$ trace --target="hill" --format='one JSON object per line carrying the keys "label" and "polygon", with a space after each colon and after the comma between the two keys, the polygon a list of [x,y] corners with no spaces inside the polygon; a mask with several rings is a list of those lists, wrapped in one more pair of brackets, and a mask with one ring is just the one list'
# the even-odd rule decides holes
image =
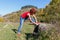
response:
{"label": "hill", "polygon": [[[57,0],[53,0],[49,3],[51,4],[46,5],[46,7],[45,8],[41,8],[37,10],[37,15],[36,13],[38,21],[41,22],[53,23],[53,24],[57,22],[58,21],[60,21],[60,10],[59,12],[60,8],[60,1],[59,0],[55,1]],[[37,8],[37,7],[30,5],[29,5],[22,7],[21,10],[14,12],[12,12],[12,13],[2,16],[6,18],[11,22],[19,22],[19,20],[20,14],[26,11],[27,11],[31,10],[29,9],[33,7]]]}
{"label": "hill", "polygon": [[19,22],[20,14],[26,11],[28,11],[32,8],[35,7],[33,8],[38,8],[36,7],[31,5],[27,5],[23,7],[22,6],[21,10],[14,12],[8,14],[3,16],[3,17],[7,19],[11,22]]}
{"label": "hill", "polygon": [[43,9],[39,9],[39,11],[37,15],[37,18],[40,19],[38,20],[42,22],[55,23],[60,20],[60,10],[59,12],[60,8],[60,0],[52,0],[49,5],[48,5],[44,8]]}
{"label": "hill", "polygon": [[[44,22],[53,23],[57,23],[55,22],[60,20],[60,10],[59,12],[60,8],[60,1],[59,0],[55,1],[57,0],[52,0],[49,5],[46,5],[46,7],[41,9],[41,8],[37,10],[37,14],[36,14],[39,22]],[[19,22],[19,20],[20,14],[26,11],[27,11],[31,10],[29,9],[33,7],[37,8],[37,7],[30,5],[26,5],[28,6],[23,6],[21,9],[21,10],[14,12],[11,13],[3,16],[4,17],[8,19],[9,20],[11,21],[9,22]]]}

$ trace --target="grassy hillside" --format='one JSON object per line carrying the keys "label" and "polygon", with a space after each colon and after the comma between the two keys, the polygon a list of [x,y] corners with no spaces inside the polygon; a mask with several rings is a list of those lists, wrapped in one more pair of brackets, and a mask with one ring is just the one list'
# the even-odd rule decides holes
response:
{"label": "grassy hillside", "polygon": [[[17,29],[19,25],[19,23],[0,23],[0,40],[60,40],[60,33],[57,32],[57,30],[52,28],[52,30],[46,31],[40,31],[39,36],[34,36],[32,35],[34,27],[33,25],[29,25],[29,23],[24,23],[24,27],[22,28],[21,35],[19,38],[17,35]],[[47,23],[47,25],[48,25],[48,24]]]}

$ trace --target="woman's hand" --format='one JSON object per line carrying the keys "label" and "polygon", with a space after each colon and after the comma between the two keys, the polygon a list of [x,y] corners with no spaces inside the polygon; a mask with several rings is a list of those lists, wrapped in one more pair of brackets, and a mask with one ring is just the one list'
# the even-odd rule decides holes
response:
{"label": "woman's hand", "polygon": [[41,23],[37,22],[34,24],[38,25]]}
{"label": "woman's hand", "polygon": [[33,22],[33,24],[37,25],[41,24],[38,22]]}

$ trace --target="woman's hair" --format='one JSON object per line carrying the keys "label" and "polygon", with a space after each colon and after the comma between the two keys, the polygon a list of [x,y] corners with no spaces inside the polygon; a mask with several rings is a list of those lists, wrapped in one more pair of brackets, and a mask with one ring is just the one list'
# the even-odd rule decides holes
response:
{"label": "woman's hair", "polygon": [[30,13],[36,13],[37,9],[36,11],[36,8],[31,8],[30,11]]}

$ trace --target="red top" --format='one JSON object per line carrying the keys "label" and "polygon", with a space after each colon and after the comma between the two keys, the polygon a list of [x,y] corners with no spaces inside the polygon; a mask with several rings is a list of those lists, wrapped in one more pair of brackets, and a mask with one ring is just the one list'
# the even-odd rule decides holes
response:
{"label": "red top", "polygon": [[30,14],[30,12],[24,12],[25,13],[21,14],[21,17],[24,18],[28,18],[28,13]]}

